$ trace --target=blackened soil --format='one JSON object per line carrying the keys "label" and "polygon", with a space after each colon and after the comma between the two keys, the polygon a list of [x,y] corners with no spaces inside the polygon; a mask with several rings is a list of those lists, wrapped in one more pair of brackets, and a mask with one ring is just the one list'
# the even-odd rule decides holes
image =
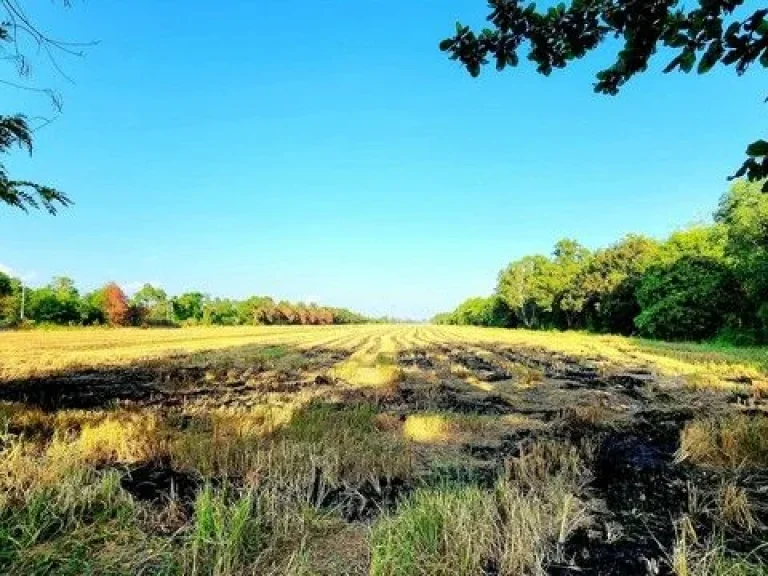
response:
{"label": "blackened soil", "polygon": [[397,361],[399,365],[408,368],[414,367],[423,370],[429,370],[433,369],[435,365],[427,352],[423,350],[415,350],[413,351],[402,352],[398,354]]}
{"label": "blackened soil", "polygon": [[[244,354],[254,355],[253,364],[235,369],[220,368],[210,365],[197,365],[187,356],[141,361],[125,366],[82,369],[75,368],[44,376],[3,381],[0,387],[0,401],[24,403],[51,412],[62,409],[92,409],[109,408],[119,404],[142,406],[174,406],[192,401],[213,405],[246,405],[264,393],[279,392],[292,393],[306,386],[324,385],[325,377],[305,379],[302,374],[295,374],[290,370],[276,370],[251,347],[246,347]],[[314,349],[301,352],[307,362],[301,370],[311,372],[322,372],[348,357],[348,352]],[[238,351],[229,351],[237,357]]]}
{"label": "blackened soil", "polygon": [[156,462],[150,462],[131,466],[121,477],[121,486],[137,500],[157,504],[162,504],[174,498],[185,506],[191,506],[194,500],[200,484],[199,478],[192,474],[174,469],[168,464]]}
{"label": "blackened soil", "polygon": [[454,362],[474,373],[476,377],[480,380],[488,382],[495,382],[509,379],[513,376],[502,367],[475,353],[465,350],[452,350],[448,353],[448,357]]}
{"label": "blackened soil", "polygon": [[0,400],[25,403],[49,411],[71,408],[82,409],[100,408],[119,401],[141,402],[150,400],[163,394],[153,384],[154,376],[151,371],[139,369],[108,369],[103,370],[90,370],[5,383],[0,388]]}
{"label": "blackened soil", "polygon": [[671,574],[668,562],[675,539],[674,522],[687,510],[689,470],[686,466],[675,462],[675,453],[678,447],[680,429],[690,414],[667,414],[652,412],[626,428],[601,434],[592,467],[593,477],[588,493],[603,504],[596,510],[593,525],[574,534],[566,544],[564,556],[570,560],[570,564],[550,567],[550,574],[628,575]]}
{"label": "blackened soil", "polygon": [[336,488],[322,494],[316,489],[314,496],[320,507],[338,511],[344,519],[350,522],[368,521],[376,517],[383,511],[390,511],[394,509],[399,501],[411,491],[411,486],[403,480],[398,478],[391,479],[382,478],[375,482],[367,481],[360,486],[354,487],[345,486]]}

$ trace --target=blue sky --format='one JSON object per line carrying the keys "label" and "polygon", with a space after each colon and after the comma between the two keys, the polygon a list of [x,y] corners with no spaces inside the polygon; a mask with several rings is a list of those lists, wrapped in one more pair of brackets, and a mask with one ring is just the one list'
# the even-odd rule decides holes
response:
{"label": "blue sky", "polygon": [[[438,41],[451,32],[455,19],[482,25],[486,2],[479,0],[374,0],[353,3],[327,0],[235,0],[223,3],[160,0],[88,1],[63,9],[46,0],[34,0],[28,11],[59,38],[101,41],[82,58],[60,60],[74,85],[54,73],[44,60],[33,62],[33,81],[61,91],[65,109],[55,122],[38,132],[34,157],[15,154],[5,161],[13,175],[53,184],[68,192],[77,204],[55,218],[0,209],[0,264],[43,284],[53,275],[69,274],[85,290],[114,279],[128,287],[151,280],[173,293],[196,288],[215,295],[237,297],[254,294],[348,306],[369,313],[422,318],[492,290],[498,270],[511,260],[529,253],[547,253],[558,238],[575,237],[594,249],[633,231],[662,236],[680,226],[707,218],[727,186],[725,177],[741,163],[744,147],[764,131],[764,89],[759,72],[737,78],[731,71],[716,71],[706,76],[658,74],[666,59],[659,57],[653,71],[632,81],[617,98],[597,95],[591,89],[595,72],[612,57],[608,49],[546,79],[527,65],[500,75],[490,69],[476,81],[437,50]],[[32,94],[2,88],[6,111],[51,115],[47,101]]]}

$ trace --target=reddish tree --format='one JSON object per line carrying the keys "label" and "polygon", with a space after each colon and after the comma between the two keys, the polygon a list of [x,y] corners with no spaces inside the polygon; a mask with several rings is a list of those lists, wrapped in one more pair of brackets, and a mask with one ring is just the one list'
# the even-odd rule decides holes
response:
{"label": "reddish tree", "polygon": [[114,282],[107,285],[104,289],[104,313],[109,323],[113,325],[127,325],[130,319],[130,311],[126,295],[123,290]]}

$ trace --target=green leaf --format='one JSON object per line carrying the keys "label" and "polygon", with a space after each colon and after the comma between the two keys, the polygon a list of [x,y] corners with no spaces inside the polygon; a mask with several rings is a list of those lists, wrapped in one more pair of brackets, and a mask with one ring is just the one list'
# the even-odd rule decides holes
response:
{"label": "green leaf", "polygon": [[722,44],[718,41],[713,41],[700,60],[697,71],[700,75],[709,72],[712,68],[721,58],[724,52]]}
{"label": "green leaf", "polygon": [[679,64],[682,71],[687,73],[691,71],[696,61],[696,57],[694,52],[690,50],[686,50],[680,56],[680,60]]}
{"label": "green leaf", "polygon": [[740,31],[741,25],[739,22],[734,22],[729,26],[724,35],[725,38],[730,37],[735,35]]}
{"label": "green leaf", "polygon": [[759,140],[752,143],[747,147],[746,153],[748,156],[755,157],[764,156],[768,155],[768,141],[763,140]]}
{"label": "green leaf", "polygon": [[455,40],[453,39],[446,39],[442,41],[441,41],[439,45],[439,49],[442,51],[447,51],[452,49],[455,45]]}
{"label": "green leaf", "polygon": [[682,56],[680,55],[676,57],[663,69],[663,73],[669,73],[673,71],[680,63]]}

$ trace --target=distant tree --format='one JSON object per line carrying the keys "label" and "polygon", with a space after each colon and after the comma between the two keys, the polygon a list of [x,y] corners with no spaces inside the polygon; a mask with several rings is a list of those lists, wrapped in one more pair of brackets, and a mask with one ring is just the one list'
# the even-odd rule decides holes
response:
{"label": "distant tree", "polygon": [[0,297],[8,296],[12,294],[12,278],[8,275],[1,271],[0,272]]}
{"label": "distant tree", "polygon": [[[758,2],[744,19],[734,12],[744,4],[739,0],[703,0],[694,8],[688,8],[679,0],[572,0],[570,4],[549,5],[540,11],[534,3],[525,5],[519,0],[489,0],[490,13],[487,18],[491,26],[479,33],[457,22],[455,35],[440,42],[440,49],[464,65],[472,76],[477,76],[491,58],[499,71],[519,65],[521,46],[528,44],[528,59],[535,63],[540,74],[549,75],[555,68],[562,68],[616,38],[624,39],[614,63],[598,73],[595,92],[614,95],[635,75],[646,71],[651,58],[662,46],[675,53],[663,72],[678,70],[687,73],[695,68],[700,75],[719,65],[732,66],[739,76],[755,63],[764,68],[768,66],[768,10]],[[768,141],[758,140],[747,147],[747,159],[734,176],[748,176],[752,181],[768,177]]]}
{"label": "distant tree", "polygon": [[565,320],[565,327],[569,328],[573,327],[582,311],[584,304],[584,298],[580,297],[572,288],[579,273],[585,268],[591,257],[590,251],[575,240],[569,239],[564,239],[557,242],[553,251],[553,259],[554,267],[552,271],[554,278],[552,288],[555,294],[554,299],[554,307],[562,316]]}
{"label": "distant tree", "polygon": [[648,337],[670,340],[701,340],[713,337],[729,323],[735,323],[741,315],[744,299],[741,287],[731,269],[721,261],[704,256],[686,256],[669,265],[652,267],[645,274],[637,290],[637,297],[642,312],[634,320],[641,334]]}
{"label": "distant tree", "polygon": [[634,319],[640,311],[635,292],[643,273],[653,262],[658,252],[658,243],[651,239],[640,235],[629,235],[615,244],[605,249],[597,251],[574,280],[571,297],[578,300],[583,300],[583,312],[587,325],[594,330],[625,334],[634,332]]}
{"label": "distant tree", "polygon": [[80,301],[79,294],[72,279],[65,277],[55,277],[47,286],[34,290],[30,290],[26,308],[26,316],[38,323],[73,324],[80,323]]}
{"label": "distant tree", "polygon": [[208,300],[204,305],[203,316],[203,322],[207,324],[222,325],[236,325],[240,324],[240,319],[238,307],[235,301],[227,299],[217,299]]}
{"label": "distant tree", "polygon": [[137,314],[141,318],[139,323],[145,322],[158,323],[165,323],[171,320],[172,312],[171,305],[168,299],[167,293],[162,289],[146,283],[135,293],[131,299],[131,304],[134,308]]}
{"label": "distant tree", "polygon": [[496,293],[502,297],[510,308],[514,311],[525,327],[531,328],[540,324],[542,314],[551,312],[558,287],[558,281],[555,265],[545,256],[536,255],[525,257],[512,263],[499,273]]}
{"label": "distant tree", "polygon": [[165,291],[146,282],[133,296],[131,299],[132,303],[150,309],[166,302],[167,300],[167,295]]}
{"label": "distant tree", "polygon": [[441,325],[448,325],[453,324],[453,312],[446,312],[444,313],[438,313],[431,319],[431,323]]}
{"label": "distant tree", "polygon": [[467,325],[497,327],[507,327],[513,324],[514,315],[504,299],[496,295],[486,298],[471,298],[462,303],[451,315],[447,323],[461,325]]}
{"label": "distant tree", "polygon": [[740,181],[733,184],[729,191],[721,200],[714,219],[726,229],[726,255],[731,259],[735,272],[746,290],[747,296],[754,311],[754,317],[768,338],[768,195],[761,193],[761,184]]}
{"label": "distant tree", "polygon": [[85,325],[95,325],[107,322],[107,318],[105,314],[106,304],[104,287],[84,295],[80,300],[79,306],[81,323]]}
{"label": "distant tree", "polygon": [[204,307],[208,299],[205,294],[198,292],[189,292],[180,295],[172,300],[174,314],[177,320],[182,321],[203,321]]}
{"label": "distant tree", "polygon": [[252,324],[267,323],[258,321],[261,317],[260,310],[274,306],[274,302],[271,297],[253,296],[243,301],[237,303],[237,308],[238,320],[240,324]]}
{"label": "distant tree", "polygon": [[80,318],[79,303],[78,299],[73,299],[64,297],[48,286],[34,290],[30,290],[27,297],[26,310],[26,317],[36,322],[41,323],[61,324],[63,325],[80,323]]}
{"label": "distant tree", "polygon": [[21,281],[6,274],[0,271],[0,327],[7,327],[15,325],[20,319],[20,309]]}
{"label": "distant tree", "polygon": [[129,324],[131,320],[131,312],[127,297],[123,291],[116,283],[113,282],[106,285],[103,290],[104,306],[104,314],[106,319],[111,325],[118,326],[124,326]]}
{"label": "distant tree", "polygon": [[720,261],[725,259],[727,236],[727,228],[719,223],[712,225],[699,225],[686,229],[674,232],[659,247],[659,251],[655,260],[662,264],[671,264],[682,257],[691,256],[703,256]]}
{"label": "distant tree", "polygon": [[345,308],[334,308],[330,310],[333,320],[331,321],[335,324],[359,324],[369,322],[370,319],[361,314],[357,313]]}

